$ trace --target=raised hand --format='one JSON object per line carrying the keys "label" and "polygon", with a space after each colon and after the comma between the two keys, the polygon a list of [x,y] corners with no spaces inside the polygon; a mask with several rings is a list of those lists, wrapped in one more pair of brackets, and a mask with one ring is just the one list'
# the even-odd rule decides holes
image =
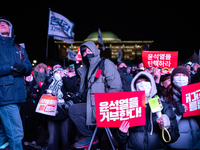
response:
{"label": "raised hand", "polygon": [[127,121],[123,121],[120,127],[119,128],[120,131],[124,133],[127,133],[130,126],[130,123]]}

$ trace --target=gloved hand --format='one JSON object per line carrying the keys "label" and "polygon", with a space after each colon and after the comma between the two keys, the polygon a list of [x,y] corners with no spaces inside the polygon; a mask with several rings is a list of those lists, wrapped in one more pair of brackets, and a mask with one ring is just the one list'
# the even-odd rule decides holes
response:
{"label": "gloved hand", "polygon": [[181,102],[177,102],[177,107],[174,112],[178,115],[182,115],[185,111],[185,109]]}
{"label": "gloved hand", "polygon": [[165,114],[164,114],[159,118],[157,120],[158,125],[159,124],[160,129],[162,129],[164,126],[167,130],[170,125],[170,121],[169,117]]}
{"label": "gloved hand", "polygon": [[24,76],[22,75],[26,72],[26,68],[21,64],[19,64],[15,63],[13,66],[13,68],[11,68],[11,73],[14,77],[19,76]]}

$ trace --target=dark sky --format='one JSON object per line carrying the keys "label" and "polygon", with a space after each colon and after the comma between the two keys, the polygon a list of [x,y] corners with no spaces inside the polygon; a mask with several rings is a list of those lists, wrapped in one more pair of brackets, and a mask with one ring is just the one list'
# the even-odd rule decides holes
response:
{"label": "dark sky", "polygon": [[[64,0],[66,1],[57,2],[47,1],[19,3],[18,1],[6,5],[0,9],[0,14],[10,19],[15,29],[16,41],[25,43],[30,60],[34,59],[45,60],[45,56],[48,24],[49,8],[54,11],[63,15],[69,19],[75,24],[73,32],[75,33],[75,40],[84,40],[91,33],[95,31],[99,28],[103,31],[110,31],[114,33],[122,40],[152,40],[155,42],[151,45],[150,50],[160,50],[179,51],[179,59],[183,60],[187,58],[192,54],[195,49],[197,52],[200,47],[200,12],[197,1],[196,3],[181,2],[169,2],[165,1],[151,2],[145,2],[125,0],[121,1],[107,0]],[[50,49],[53,45],[49,43]]]}

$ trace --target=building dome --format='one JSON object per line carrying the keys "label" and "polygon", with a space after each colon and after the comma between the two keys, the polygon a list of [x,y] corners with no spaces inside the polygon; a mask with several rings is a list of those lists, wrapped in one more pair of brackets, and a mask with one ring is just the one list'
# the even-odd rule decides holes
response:
{"label": "building dome", "polygon": [[[113,33],[109,31],[105,32],[101,32],[103,40],[104,41],[121,41],[121,39],[120,39]],[[96,31],[92,33],[83,41],[98,41],[98,32]]]}

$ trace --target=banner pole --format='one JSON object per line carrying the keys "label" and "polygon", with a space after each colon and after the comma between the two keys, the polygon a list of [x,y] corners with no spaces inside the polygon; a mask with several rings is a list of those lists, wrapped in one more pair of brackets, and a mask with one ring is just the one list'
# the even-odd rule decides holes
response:
{"label": "banner pole", "polygon": [[[47,36],[46,49],[46,62],[47,64],[48,52],[48,42],[49,38],[48,34],[49,30],[49,21],[51,20],[48,20],[48,27]],[[50,15],[50,11],[51,9],[49,7],[49,17]]]}
{"label": "banner pole", "polygon": [[49,36],[47,36],[46,49],[46,62],[47,64],[48,52],[48,44]]}

